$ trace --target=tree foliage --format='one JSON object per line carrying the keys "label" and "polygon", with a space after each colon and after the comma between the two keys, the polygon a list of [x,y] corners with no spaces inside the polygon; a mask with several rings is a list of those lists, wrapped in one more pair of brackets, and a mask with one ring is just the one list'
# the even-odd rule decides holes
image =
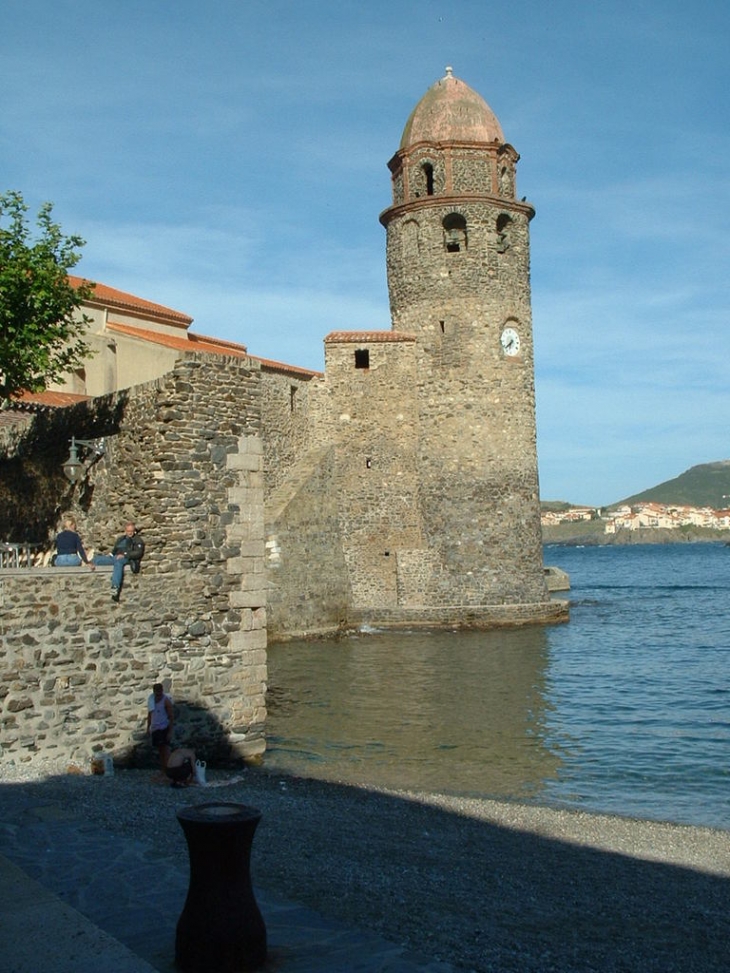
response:
{"label": "tree foliage", "polygon": [[20,193],[11,191],[0,196],[0,403],[25,391],[41,391],[81,364],[91,353],[83,338],[89,318],[77,312],[83,301],[92,296],[94,284],[87,283],[75,288],[68,279],[68,272],[79,262],[85,241],[78,236],[65,236],[52,218],[52,203],[41,205],[37,218],[38,236],[32,241],[26,216],[28,209]]}

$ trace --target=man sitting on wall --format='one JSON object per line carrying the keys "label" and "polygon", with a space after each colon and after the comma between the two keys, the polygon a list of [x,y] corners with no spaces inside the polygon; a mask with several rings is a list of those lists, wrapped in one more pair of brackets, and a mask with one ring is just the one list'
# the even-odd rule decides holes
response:
{"label": "man sitting on wall", "polygon": [[124,575],[124,569],[128,564],[133,573],[138,573],[140,569],[140,563],[145,551],[145,542],[137,532],[134,522],[128,522],[125,526],[125,532],[116,541],[110,555],[94,555],[94,565],[112,565],[113,569],[111,578],[112,600],[118,603]]}

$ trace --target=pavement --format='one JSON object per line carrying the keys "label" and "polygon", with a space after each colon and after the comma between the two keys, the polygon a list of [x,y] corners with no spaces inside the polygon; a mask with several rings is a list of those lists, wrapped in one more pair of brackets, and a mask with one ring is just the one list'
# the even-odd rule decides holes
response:
{"label": "pavement", "polygon": [[[158,855],[151,844],[141,840],[121,838],[77,819],[68,807],[23,793],[14,798],[5,787],[0,814],[0,973],[174,973],[175,930],[188,890],[188,864]],[[267,928],[267,960],[262,970],[276,973],[454,973],[451,964],[420,957],[365,930],[350,927],[255,887],[253,892]]]}

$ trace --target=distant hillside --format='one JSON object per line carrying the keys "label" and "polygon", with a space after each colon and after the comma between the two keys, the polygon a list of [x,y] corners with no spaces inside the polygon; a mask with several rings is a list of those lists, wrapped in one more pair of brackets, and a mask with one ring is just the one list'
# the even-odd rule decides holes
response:
{"label": "distant hillside", "polygon": [[650,501],[667,504],[684,504],[699,507],[707,506],[717,509],[730,507],[730,459],[694,466],[677,477],[626,498],[610,506]]}
{"label": "distant hillside", "polygon": [[[624,504],[631,504],[641,501],[651,501],[668,504],[683,504],[699,507],[707,506],[717,509],[730,508],[730,459],[694,466],[677,477],[619,501],[606,505],[606,509],[611,509]],[[541,500],[541,510],[559,511],[578,506],[592,506],[591,504],[573,503],[565,501],[555,501]]]}

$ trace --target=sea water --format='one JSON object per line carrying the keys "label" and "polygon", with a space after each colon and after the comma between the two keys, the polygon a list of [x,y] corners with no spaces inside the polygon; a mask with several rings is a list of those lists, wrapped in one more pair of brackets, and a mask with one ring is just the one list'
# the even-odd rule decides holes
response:
{"label": "sea water", "polygon": [[531,802],[730,829],[730,548],[722,544],[681,544],[582,547],[546,546],[545,561],[570,573],[570,623],[486,632],[369,632],[338,640],[298,641],[270,646],[266,765],[273,769],[360,784]]}

